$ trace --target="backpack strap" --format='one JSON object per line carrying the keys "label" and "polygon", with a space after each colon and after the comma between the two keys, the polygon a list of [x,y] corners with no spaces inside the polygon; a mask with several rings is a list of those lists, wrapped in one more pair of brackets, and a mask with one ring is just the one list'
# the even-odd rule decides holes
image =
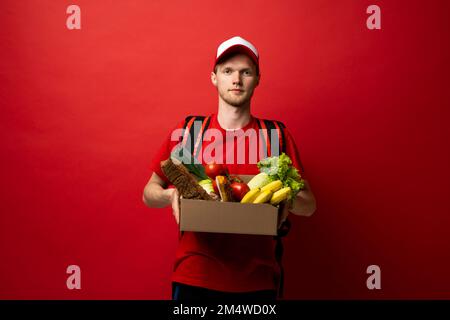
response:
{"label": "backpack strap", "polygon": [[282,123],[278,121],[273,121],[273,123],[274,125],[279,138],[280,145],[280,154],[284,152],[285,154],[286,150],[286,140],[284,130],[285,129],[285,125]]}
{"label": "backpack strap", "polygon": [[291,222],[287,218],[283,223],[278,231],[278,234],[274,238],[276,242],[275,247],[275,258],[279,266],[280,270],[280,276],[276,279],[276,283],[278,287],[278,294],[279,298],[283,298],[284,292],[284,269],[282,263],[282,258],[284,251],[284,249],[282,241],[282,237],[286,236],[289,232],[291,227]]}
{"label": "backpack strap", "polygon": [[[262,145],[262,158],[273,156],[271,152],[278,151],[278,156],[286,152],[286,140],[284,131],[285,125],[281,122],[273,120],[258,119],[258,126],[260,130]],[[279,298],[283,298],[284,292],[284,269],[282,263],[282,258],[284,250],[282,239],[284,237],[289,233],[291,226],[289,219],[286,219],[280,227],[276,236],[274,236],[275,244],[275,257],[280,269],[280,274],[276,281]],[[278,142],[278,150],[273,145],[274,142]]]}
{"label": "backpack strap", "polygon": [[197,158],[200,152],[201,148],[201,142],[203,141],[203,137],[206,130],[209,126],[211,118],[210,116],[187,116],[185,120],[183,128],[184,130],[182,141],[182,146],[187,148],[194,157]]}
{"label": "backpack strap", "polygon": [[[277,151],[280,156],[282,152],[286,152],[286,146],[284,130],[285,127],[283,123],[273,120],[257,119],[258,126],[260,130],[261,140],[262,145],[260,150],[261,154],[261,158],[269,157],[272,156],[272,151]],[[278,142],[278,150],[272,145],[274,142]]]}

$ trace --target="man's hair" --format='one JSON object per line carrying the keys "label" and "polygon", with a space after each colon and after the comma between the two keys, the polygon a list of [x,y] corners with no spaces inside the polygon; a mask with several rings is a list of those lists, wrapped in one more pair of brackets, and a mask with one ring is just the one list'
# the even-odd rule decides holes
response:
{"label": "man's hair", "polygon": [[[224,63],[229,59],[239,54],[242,54],[239,52],[236,52],[229,54],[223,57],[218,61],[217,62],[214,68],[214,73],[217,74],[218,66]],[[259,69],[258,65],[256,65],[252,59],[250,59],[253,65],[255,66],[256,70],[256,75],[259,76]]]}

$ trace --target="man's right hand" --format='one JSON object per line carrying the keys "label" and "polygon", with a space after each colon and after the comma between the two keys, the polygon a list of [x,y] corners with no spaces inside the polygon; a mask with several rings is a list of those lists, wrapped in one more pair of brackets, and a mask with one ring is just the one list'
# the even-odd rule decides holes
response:
{"label": "man's right hand", "polygon": [[171,188],[166,190],[172,206],[173,214],[177,223],[178,225],[179,223],[179,217],[180,199],[178,191],[176,188]]}
{"label": "man's right hand", "polygon": [[163,208],[171,205],[176,222],[179,224],[180,203],[178,190],[175,188],[171,188],[165,189],[165,184],[163,180],[154,172],[144,189],[143,196],[143,201],[148,207],[153,208]]}

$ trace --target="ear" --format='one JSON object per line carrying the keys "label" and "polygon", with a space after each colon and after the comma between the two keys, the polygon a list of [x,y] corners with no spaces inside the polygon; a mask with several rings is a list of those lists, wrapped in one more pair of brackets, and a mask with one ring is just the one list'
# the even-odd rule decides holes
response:
{"label": "ear", "polygon": [[257,78],[257,79],[255,87],[257,87],[259,85],[261,74],[259,74]]}
{"label": "ear", "polygon": [[211,72],[211,81],[214,86],[217,87],[217,77],[215,73],[213,72]]}

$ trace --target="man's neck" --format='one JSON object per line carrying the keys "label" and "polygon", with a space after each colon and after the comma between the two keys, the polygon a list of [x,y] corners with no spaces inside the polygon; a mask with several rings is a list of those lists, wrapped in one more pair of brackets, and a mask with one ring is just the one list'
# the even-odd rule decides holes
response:
{"label": "man's neck", "polygon": [[227,130],[240,129],[244,127],[249,123],[251,118],[250,110],[250,106],[249,102],[246,106],[234,107],[225,103],[219,103],[224,101],[219,101],[218,118],[219,123],[222,128]]}

